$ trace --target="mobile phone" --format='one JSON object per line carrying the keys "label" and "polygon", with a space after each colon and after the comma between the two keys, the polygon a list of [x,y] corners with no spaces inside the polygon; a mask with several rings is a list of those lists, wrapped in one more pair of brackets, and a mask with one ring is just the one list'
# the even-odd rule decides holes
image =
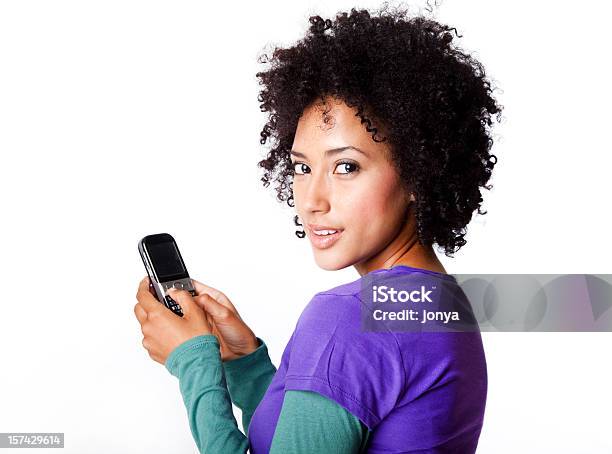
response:
{"label": "mobile phone", "polygon": [[166,293],[171,288],[187,290],[192,296],[196,296],[196,292],[175,240],[169,233],[160,233],[146,236],[139,241],[138,248],[150,281],[149,288],[152,294],[171,311],[182,317],[183,313],[180,305]]}

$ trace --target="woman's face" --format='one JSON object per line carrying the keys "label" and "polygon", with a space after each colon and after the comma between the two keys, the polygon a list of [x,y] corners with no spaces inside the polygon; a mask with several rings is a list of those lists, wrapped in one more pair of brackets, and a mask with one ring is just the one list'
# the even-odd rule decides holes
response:
{"label": "woman's face", "polygon": [[[320,104],[313,104],[306,109],[298,124],[291,155],[294,170],[293,189],[295,207],[311,244],[316,263],[323,269],[335,270],[366,263],[384,263],[394,252],[392,247],[408,220],[408,208],[410,200],[389,157],[388,142],[375,142],[355,114],[356,110],[350,108],[343,102],[335,98],[327,98],[329,111],[326,115],[330,121],[324,122]],[[318,236],[314,231],[319,229],[336,230],[335,234]],[[370,271],[363,266],[364,272]]]}

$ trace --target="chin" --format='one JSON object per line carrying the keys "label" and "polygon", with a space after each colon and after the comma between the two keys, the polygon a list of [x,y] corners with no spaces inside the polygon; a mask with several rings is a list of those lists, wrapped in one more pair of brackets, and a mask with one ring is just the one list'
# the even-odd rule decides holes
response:
{"label": "chin", "polygon": [[339,256],[331,251],[324,251],[314,250],[314,258],[317,265],[322,269],[329,271],[336,271],[351,266],[351,263],[347,263],[345,260],[341,260]]}

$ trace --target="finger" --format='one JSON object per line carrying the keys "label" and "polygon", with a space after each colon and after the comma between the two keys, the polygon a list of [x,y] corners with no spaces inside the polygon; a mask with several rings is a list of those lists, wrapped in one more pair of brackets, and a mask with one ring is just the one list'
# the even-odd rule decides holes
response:
{"label": "finger", "polygon": [[210,286],[202,283],[194,279],[191,279],[193,283],[196,290],[197,294],[204,294],[204,293],[208,294],[220,302],[225,303],[232,305],[228,297],[221,291]]}
{"label": "finger", "polygon": [[145,323],[148,317],[147,313],[139,302],[134,307],[134,312],[139,323],[142,325]]}
{"label": "finger", "polygon": [[208,314],[211,316],[214,322],[226,322],[236,315],[231,309],[224,305],[219,303],[218,301],[211,296],[207,294],[203,294],[196,297],[198,301],[206,312]]}
{"label": "finger", "polygon": [[195,302],[192,297],[190,293],[185,290],[173,288],[169,288],[167,292],[181,307],[184,314],[188,316],[197,312],[194,311],[199,311],[199,315],[205,318],[205,316],[202,312],[202,310]]}
{"label": "finger", "polygon": [[145,336],[142,340],[142,345],[148,352],[152,347],[150,339]]}
{"label": "finger", "polygon": [[239,320],[243,321],[242,317],[231,303],[227,304],[223,304],[213,297],[206,293],[196,296],[194,300],[202,309],[208,313],[216,310],[216,317],[219,321],[222,319],[226,318],[228,314],[224,311],[226,311],[231,314]]}
{"label": "finger", "polygon": [[217,295],[221,293],[220,291],[210,286],[204,284],[200,282],[195,279],[191,278],[192,283],[194,286],[198,294],[202,292],[213,294],[213,293]]}
{"label": "finger", "polygon": [[236,309],[227,296],[222,292],[214,288],[204,284],[192,278],[192,281],[198,295],[208,294],[209,295],[216,300],[221,304],[227,307],[233,311],[233,312],[237,313]]}
{"label": "finger", "polygon": [[145,275],[141,280],[139,284],[139,289],[140,287],[140,286],[149,285],[150,283],[150,279],[148,275]]}
{"label": "finger", "polygon": [[161,305],[159,301],[153,296],[149,290],[149,277],[147,276],[141,280],[138,289],[136,297],[139,303],[141,304],[143,309],[148,313],[160,308]]}

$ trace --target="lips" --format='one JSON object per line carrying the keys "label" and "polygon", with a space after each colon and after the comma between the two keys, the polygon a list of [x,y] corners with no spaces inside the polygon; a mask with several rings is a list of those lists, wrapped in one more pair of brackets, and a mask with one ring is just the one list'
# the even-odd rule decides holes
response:
{"label": "lips", "polygon": [[[315,224],[306,224],[309,231],[309,238],[313,246],[319,249],[326,249],[332,246],[341,237],[343,230],[335,227]],[[317,235],[314,231],[320,231],[334,231],[335,229],[336,232],[332,234]]]}
{"label": "lips", "polygon": [[307,226],[313,231],[332,230],[341,231],[342,229],[336,227],[320,225],[316,224],[308,224]]}

